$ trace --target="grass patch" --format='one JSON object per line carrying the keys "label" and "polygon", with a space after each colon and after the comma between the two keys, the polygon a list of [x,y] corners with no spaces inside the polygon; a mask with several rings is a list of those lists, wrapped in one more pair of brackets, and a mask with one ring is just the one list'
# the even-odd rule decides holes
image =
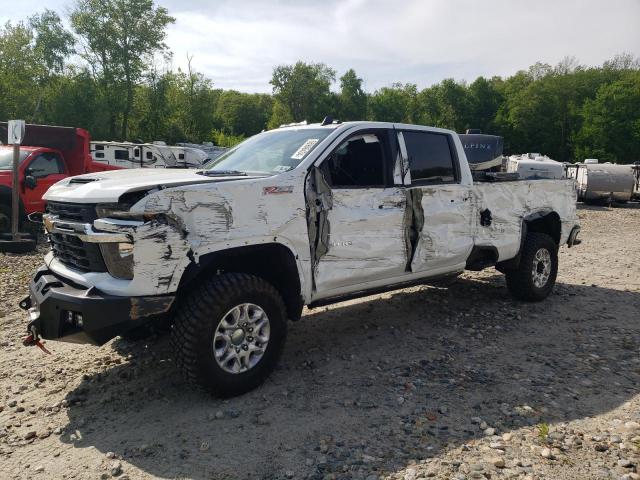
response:
{"label": "grass patch", "polygon": [[549,433],[549,426],[547,423],[543,422],[544,423],[540,423],[537,427],[538,431],[538,437],[543,444],[547,440]]}

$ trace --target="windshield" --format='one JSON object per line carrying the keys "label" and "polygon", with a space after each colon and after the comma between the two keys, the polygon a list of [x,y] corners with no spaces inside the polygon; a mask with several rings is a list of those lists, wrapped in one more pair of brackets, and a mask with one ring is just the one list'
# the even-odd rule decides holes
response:
{"label": "windshield", "polygon": [[[12,170],[13,164],[13,148],[0,148],[0,170]],[[19,162],[22,163],[30,152],[22,150],[20,150]]]}
{"label": "windshield", "polygon": [[272,131],[263,133],[253,136],[219,157],[205,164],[207,171],[212,173],[219,172],[223,173],[236,172],[270,175],[285,172],[297,167],[304,158],[314,149],[316,145],[329,135],[334,130],[329,128],[309,129],[304,129]]}

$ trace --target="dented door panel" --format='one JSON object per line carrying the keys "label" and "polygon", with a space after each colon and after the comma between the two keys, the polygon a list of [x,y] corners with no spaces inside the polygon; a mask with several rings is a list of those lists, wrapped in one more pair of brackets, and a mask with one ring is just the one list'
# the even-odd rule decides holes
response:
{"label": "dented door panel", "polygon": [[[530,180],[500,183],[478,183],[473,186],[474,220],[474,243],[479,246],[491,246],[497,249],[500,262],[517,256],[521,245],[522,223],[527,216],[540,211],[554,211],[559,215],[562,227],[560,245],[565,244],[573,226],[578,224],[575,207],[575,190],[573,180]],[[487,225],[480,224],[480,213],[487,210],[491,211],[491,222]]]}
{"label": "dented door panel", "polygon": [[[207,254],[224,249],[264,243],[279,243],[287,247],[293,254],[299,266],[300,281],[304,296],[308,296],[310,280],[308,276],[309,251],[303,189],[297,185],[302,184],[303,172],[291,172],[281,176],[276,184],[273,179],[263,179],[242,185],[220,182],[213,189],[211,185],[193,185],[186,189],[181,187],[161,190],[145,197],[132,208],[132,213],[143,213],[156,216],[156,220],[135,229],[128,228],[136,245],[134,279],[129,282],[128,289],[151,294],[160,294],[175,291],[179,284],[183,272],[190,263],[199,263],[199,258]],[[104,285],[104,292],[118,294],[121,287],[117,285]],[[274,192],[273,185],[278,185],[281,190]]]}
{"label": "dented door panel", "polygon": [[464,264],[473,247],[472,225],[473,221],[473,208],[470,199],[470,186],[451,184],[442,185],[415,187],[410,190],[420,191],[420,204],[424,219],[411,264],[411,271],[417,272],[444,267],[453,267]]}
{"label": "dented door panel", "polygon": [[398,187],[384,188],[338,189],[332,190],[332,207],[327,213],[328,232],[326,251],[318,260],[314,270],[315,288],[320,295],[329,290],[396,276],[403,272],[406,261],[403,221],[406,204],[406,196],[403,189]]}

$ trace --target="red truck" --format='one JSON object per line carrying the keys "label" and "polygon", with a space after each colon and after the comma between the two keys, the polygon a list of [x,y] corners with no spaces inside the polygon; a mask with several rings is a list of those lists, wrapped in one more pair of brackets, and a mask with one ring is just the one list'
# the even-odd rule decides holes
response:
{"label": "red truck", "polygon": [[[26,124],[23,144],[20,148],[19,179],[20,217],[23,221],[28,215],[39,212],[44,212],[45,203],[42,198],[50,186],[65,177],[100,171],[118,169],[118,167],[111,166],[93,161],[90,154],[90,135],[86,130],[79,128]],[[11,223],[11,202],[13,149],[12,145],[1,145],[0,150],[0,233],[9,232]],[[0,138],[7,139],[7,122],[0,122]]]}

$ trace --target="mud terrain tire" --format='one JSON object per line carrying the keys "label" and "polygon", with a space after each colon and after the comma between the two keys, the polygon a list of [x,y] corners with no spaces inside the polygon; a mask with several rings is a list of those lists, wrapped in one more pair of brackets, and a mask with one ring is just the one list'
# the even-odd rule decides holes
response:
{"label": "mud terrain tire", "polygon": [[533,232],[527,235],[521,254],[519,266],[506,272],[506,281],[508,289],[515,298],[526,301],[534,302],[543,300],[550,294],[555,284],[558,268],[558,247],[554,241],[548,234]]}
{"label": "mud terrain tire", "polygon": [[254,389],[262,383],[274,369],[283,349],[287,331],[287,319],[285,306],[281,296],[271,284],[256,276],[237,273],[226,273],[209,278],[184,299],[178,308],[172,330],[172,338],[177,366],[187,381],[204,388],[216,396],[227,397],[238,395]]}

